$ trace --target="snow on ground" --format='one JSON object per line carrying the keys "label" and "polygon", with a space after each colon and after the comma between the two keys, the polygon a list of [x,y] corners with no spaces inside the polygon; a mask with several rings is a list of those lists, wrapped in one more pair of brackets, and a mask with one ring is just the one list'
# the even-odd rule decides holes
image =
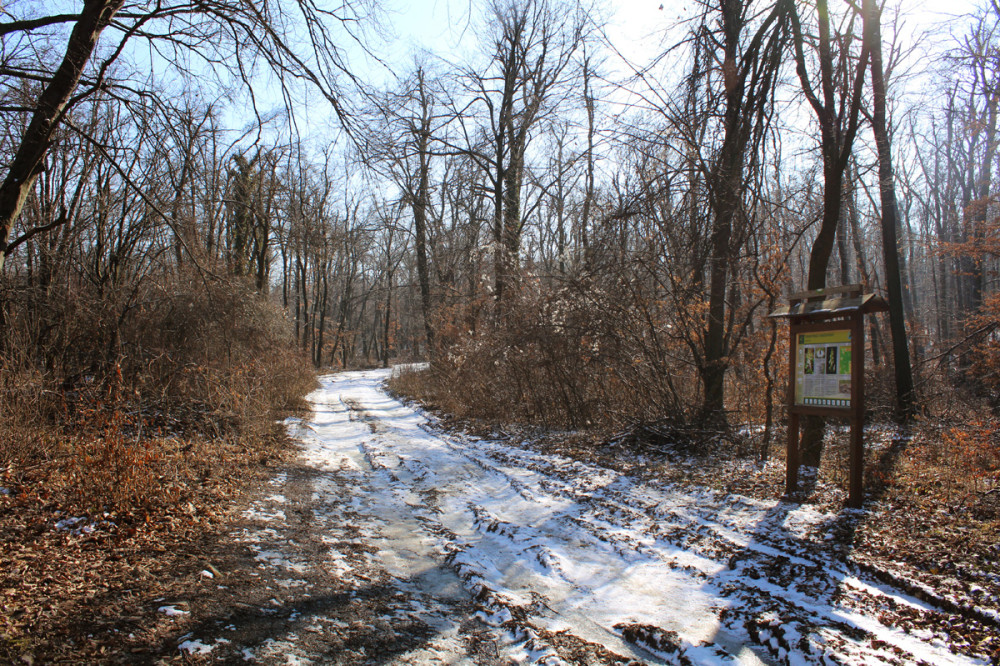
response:
{"label": "snow on ground", "polygon": [[[389,371],[365,371],[328,376],[309,398],[314,410],[310,419],[289,425],[303,447],[302,462],[313,473],[311,511],[325,529],[323,568],[340,579],[363,578],[364,562],[375,560],[410,597],[396,619],[418,619],[432,629],[433,637],[391,663],[465,663],[464,619],[449,610],[472,600],[477,621],[495,635],[504,659],[520,663],[564,664],[565,636],[599,647],[599,652],[648,663],[908,663],[951,664],[979,663],[949,651],[946,637],[931,630],[905,631],[938,609],[870,578],[822,543],[824,528],[837,518],[806,506],[763,501],[636,478],[601,467],[497,441],[441,434],[425,413],[390,397],[381,386]],[[298,577],[317,565],[283,553],[270,527],[243,537],[263,566],[280,567],[287,575],[282,587],[305,585]],[[253,647],[254,659],[269,655],[308,661],[307,650],[297,647],[297,632]],[[265,502],[251,510],[252,517],[275,526],[286,520],[287,501],[279,492],[280,478]],[[324,625],[313,617],[306,633]],[[214,648],[191,644],[189,651]]]}

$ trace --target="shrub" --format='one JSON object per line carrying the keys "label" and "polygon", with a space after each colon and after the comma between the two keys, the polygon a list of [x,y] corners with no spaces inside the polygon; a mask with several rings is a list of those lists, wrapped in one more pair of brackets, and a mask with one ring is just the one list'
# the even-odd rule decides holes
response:
{"label": "shrub", "polygon": [[164,469],[164,460],[194,446],[198,438],[225,439],[249,451],[270,445],[278,431],[274,420],[280,413],[302,406],[302,398],[315,384],[315,372],[294,348],[290,325],[282,310],[237,278],[212,278],[192,272],[165,272],[138,280],[127,293],[68,283],[47,293],[23,289],[7,296],[7,317],[0,358],[0,487],[31,487],[41,500],[90,512],[110,511],[133,514],[152,505],[167,506],[176,494],[164,487],[165,479],[185,477],[191,470]]}
{"label": "shrub", "polygon": [[[496,421],[516,421],[558,428],[614,428],[637,421],[661,419],[665,414],[684,420],[697,402],[697,383],[692,366],[682,360],[686,356],[682,344],[670,335],[670,327],[657,303],[642,311],[623,306],[620,297],[595,289],[584,290],[573,284],[549,290],[536,281],[526,281],[519,290],[510,292],[501,306],[482,300],[438,312],[438,349],[430,371],[421,375],[418,388],[421,397],[456,415]],[[397,383],[398,390],[405,392],[404,383]]]}
{"label": "shrub", "polygon": [[234,279],[202,282],[180,274],[154,286],[142,317],[134,319],[123,335],[127,349],[131,349],[129,373],[138,392],[147,403],[145,410],[152,408],[216,434],[227,432],[251,433],[270,424],[275,411],[300,408],[302,397],[315,385],[315,375],[305,359],[294,350],[290,324],[280,308],[254,292],[245,281]]}

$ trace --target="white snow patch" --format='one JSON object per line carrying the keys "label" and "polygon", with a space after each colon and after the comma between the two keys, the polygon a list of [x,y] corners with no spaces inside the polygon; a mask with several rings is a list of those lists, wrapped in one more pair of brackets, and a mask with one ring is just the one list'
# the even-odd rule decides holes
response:
{"label": "white snow patch", "polygon": [[244,517],[253,520],[258,520],[264,522],[271,522],[286,521],[286,516],[282,509],[266,509],[260,506],[256,506],[245,510],[243,513]]}
{"label": "white snow patch", "polygon": [[187,640],[179,644],[178,649],[182,652],[193,655],[202,655],[211,653],[216,646],[217,645],[208,645],[198,640]]}
{"label": "white snow patch", "polygon": [[175,617],[189,615],[189,611],[178,608],[173,605],[165,605],[158,608],[158,612],[162,613],[170,617]]}
{"label": "white snow patch", "polygon": [[71,517],[58,521],[55,525],[55,529],[67,531],[71,530],[81,523],[86,520],[86,517]]}

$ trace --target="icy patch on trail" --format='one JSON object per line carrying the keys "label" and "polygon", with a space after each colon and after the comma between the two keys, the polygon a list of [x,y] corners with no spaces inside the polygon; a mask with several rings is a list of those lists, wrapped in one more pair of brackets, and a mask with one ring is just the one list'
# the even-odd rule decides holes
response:
{"label": "icy patch on trail", "polygon": [[287,517],[282,509],[268,509],[257,507],[253,507],[244,511],[244,517],[252,520],[271,521],[284,521]]}

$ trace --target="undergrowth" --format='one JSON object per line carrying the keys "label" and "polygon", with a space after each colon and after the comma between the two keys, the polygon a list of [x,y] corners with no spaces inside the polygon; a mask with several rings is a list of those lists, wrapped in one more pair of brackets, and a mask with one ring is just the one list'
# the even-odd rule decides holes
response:
{"label": "undergrowth", "polygon": [[208,279],[176,273],[144,284],[125,310],[94,318],[100,307],[84,302],[88,295],[76,293],[77,309],[59,309],[60,326],[77,332],[75,339],[30,334],[39,320],[32,314],[46,303],[9,311],[0,368],[0,482],[6,494],[29,493],[55,510],[93,515],[147,516],[178,502],[177,480],[186,477],[185,465],[196,464],[170,452],[195,450],[200,442],[228,443],[243,448],[251,460],[257,450],[267,450],[282,433],[275,423],[278,416],[303,407],[302,397],[316,384],[311,366],[294,351],[289,324],[281,310],[237,279]]}

